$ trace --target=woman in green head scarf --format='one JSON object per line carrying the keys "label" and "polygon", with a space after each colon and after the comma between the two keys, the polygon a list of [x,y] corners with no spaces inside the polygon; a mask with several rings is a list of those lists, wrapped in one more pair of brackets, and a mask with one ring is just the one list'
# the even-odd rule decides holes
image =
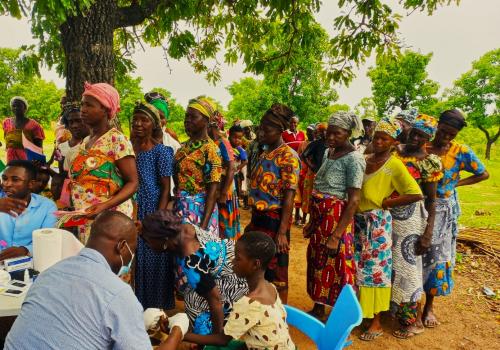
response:
{"label": "woman in green head scarf", "polygon": [[[174,153],[180,146],[178,138],[175,132],[171,129],[167,127],[167,123],[169,119],[170,115],[170,108],[169,103],[165,97],[159,92],[153,91],[146,93],[144,97],[146,101],[155,107],[159,111],[160,117],[160,121],[163,133],[163,143],[174,148]],[[178,143],[178,147],[176,147]],[[170,140],[173,139],[174,141]]]}
{"label": "woman in green head scarf", "polygon": [[218,186],[221,179],[222,166],[220,154],[217,145],[208,137],[208,129],[209,121],[216,111],[216,106],[210,99],[201,96],[190,101],[186,112],[184,124],[186,133],[189,138],[176,153],[175,158],[174,179],[175,185],[176,209],[186,221],[207,230],[215,237],[219,237],[218,220],[218,211],[216,205],[216,198]]}

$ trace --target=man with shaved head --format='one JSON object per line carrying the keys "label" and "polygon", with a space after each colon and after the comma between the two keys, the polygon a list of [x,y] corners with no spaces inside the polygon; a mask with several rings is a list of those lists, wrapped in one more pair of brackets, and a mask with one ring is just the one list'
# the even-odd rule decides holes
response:
{"label": "man with shaved head", "polygon": [[[143,311],[130,286],[122,281],[117,275],[127,272],[135,254],[137,235],[137,229],[133,221],[125,215],[117,211],[106,211],[97,216],[92,225],[89,239],[85,248],[76,256],[68,258],[56,264],[42,273],[30,289],[22,306],[21,311],[7,337],[4,350],[40,349],[151,349],[151,344],[144,327]],[[176,349],[167,343],[178,343],[182,337],[181,329],[172,326],[171,337],[159,349]]]}

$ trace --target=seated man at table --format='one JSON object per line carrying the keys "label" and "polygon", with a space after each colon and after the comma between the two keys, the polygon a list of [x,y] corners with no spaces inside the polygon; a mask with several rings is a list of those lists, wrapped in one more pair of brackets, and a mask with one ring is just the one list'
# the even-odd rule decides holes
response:
{"label": "seated man at table", "polygon": [[7,247],[0,252],[0,261],[5,259],[28,255],[32,253],[32,233],[35,229],[54,227],[56,223],[56,218],[53,213],[57,210],[54,202],[46,198],[31,192],[36,178],[36,168],[31,162],[24,160],[15,160],[8,163],[1,176],[2,182],[2,191],[0,191],[0,241],[6,242]]}
{"label": "seated man at table", "polygon": [[[117,211],[106,211],[97,216],[93,223],[87,244],[78,255],[63,260],[41,273],[29,290],[20,312],[6,339],[4,350],[61,349],[133,349],[141,350],[152,349],[143,318],[143,310],[131,287],[118,277],[127,272],[135,254],[137,238],[137,229],[133,221],[125,215]],[[184,313],[180,317],[169,318],[170,336],[157,350],[175,350],[186,332],[190,322]]]}

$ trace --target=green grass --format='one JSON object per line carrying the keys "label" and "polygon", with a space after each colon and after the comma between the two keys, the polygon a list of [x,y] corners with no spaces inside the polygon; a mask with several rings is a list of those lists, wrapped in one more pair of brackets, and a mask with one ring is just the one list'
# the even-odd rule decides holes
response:
{"label": "green grass", "polygon": [[[459,198],[461,203],[462,215],[459,220],[461,226],[480,228],[489,228],[495,230],[500,230],[500,160],[495,159],[488,161],[483,161],[490,175],[490,179],[477,184],[458,188]],[[485,215],[475,215],[481,213]]]}
{"label": "green grass", "polygon": [[[500,230],[500,159],[497,158],[498,149],[492,148],[492,160],[484,162],[490,174],[490,178],[486,181],[471,186],[461,187],[458,188],[459,196],[461,202],[462,214],[459,221],[461,226],[480,228],[487,228],[495,230]],[[45,153],[49,158],[52,153],[54,141],[54,134],[53,130],[45,130],[46,134],[46,139],[44,142]],[[484,146],[480,143],[472,146],[474,150],[482,160],[484,152]],[[0,147],[0,159],[5,160],[5,146]],[[472,144],[472,139],[467,139],[468,135],[466,133],[466,141]],[[4,143],[2,134],[0,140]],[[463,176],[468,176],[465,172]],[[476,215],[481,213],[485,215]]]}

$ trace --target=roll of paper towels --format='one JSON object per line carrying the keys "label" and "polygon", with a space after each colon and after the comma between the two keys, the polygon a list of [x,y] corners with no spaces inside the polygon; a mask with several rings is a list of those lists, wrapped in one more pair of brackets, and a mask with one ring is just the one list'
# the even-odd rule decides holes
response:
{"label": "roll of paper towels", "polygon": [[33,231],[33,251],[34,269],[41,272],[50,267],[61,260],[71,256],[77,255],[83,247],[82,243],[71,233],[62,229],[50,228],[45,228]]}

